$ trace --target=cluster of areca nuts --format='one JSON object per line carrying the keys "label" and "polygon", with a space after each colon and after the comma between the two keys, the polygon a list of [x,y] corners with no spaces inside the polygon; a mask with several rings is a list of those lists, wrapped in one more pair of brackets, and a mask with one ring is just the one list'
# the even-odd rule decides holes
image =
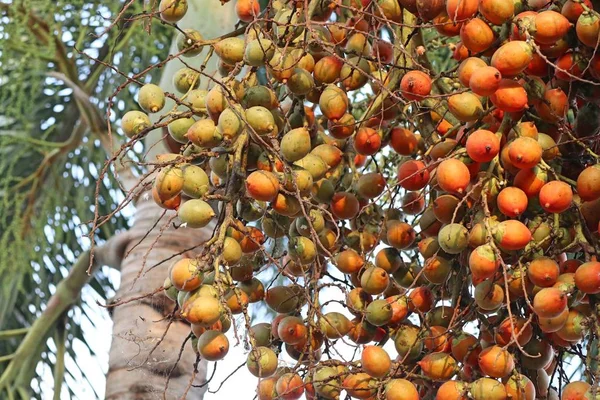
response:
{"label": "cluster of areca nuts", "polygon": [[[359,399],[414,400],[595,399],[598,381],[600,264],[597,260],[600,216],[600,167],[597,153],[600,109],[593,100],[598,98],[600,20],[589,0],[552,2],[509,0],[312,0],[308,2],[273,0],[262,11],[257,0],[237,0],[236,11],[245,33],[207,40],[193,28],[181,30],[177,44],[181,60],[210,52],[219,56],[219,79],[187,66],[174,75],[176,111],[164,111],[167,94],[155,84],[143,85],[137,98],[142,111],[128,111],[121,120],[122,131],[135,142],[155,128],[147,113],[160,113],[176,150],[160,156],[152,190],[154,201],[164,209],[175,210],[182,226],[215,230],[199,257],[178,259],[171,265],[163,293],[178,304],[178,317],[190,323],[200,357],[213,362],[224,358],[230,349],[227,333],[233,322],[246,327],[248,370],[258,378],[258,399],[337,399],[344,394]],[[433,44],[424,42],[426,29],[451,52],[456,64],[434,76]],[[165,22],[176,24],[188,10],[185,0],[162,0],[157,11]],[[563,356],[580,357],[589,381],[564,382]],[[270,323],[253,324],[247,308],[257,302],[277,313]],[[359,358],[347,360],[331,349],[342,343],[359,348]],[[285,280],[261,281],[270,268]],[[322,302],[323,293],[335,293],[337,300]],[[281,353],[298,362],[283,366]],[[383,348],[388,340],[394,343],[395,354]],[[337,312],[327,309],[332,302],[342,306]]]}

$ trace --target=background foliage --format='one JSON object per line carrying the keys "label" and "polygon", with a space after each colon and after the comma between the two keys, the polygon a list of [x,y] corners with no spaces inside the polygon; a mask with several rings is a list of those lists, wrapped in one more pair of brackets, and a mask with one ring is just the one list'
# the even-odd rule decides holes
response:
{"label": "background foliage", "polygon": [[[132,75],[167,55],[171,34],[160,25],[152,26],[152,36],[141,26],[145,20],[125,17],[120,24],[104,33],[123,6],[122,1],[44,0],[17,0],[12,2],[0,2],[0,249],[0,330],[27,328],[44,309],[58,282],[65,276],[78,255],[89,248],[87,224],[93,217],[96,181],[111,144],[104,122],[110,107],[106,100],[126,78],[92,59],[98,59]],[[77,339],[91,349],[80,327],[83,318],[90,320],[90,309],[80,304],[68,313],[54,335],[65,341],[67,356],[75,359],[72,343]],[[109,173],[103,180],[98,195],[99,215],[109,214],[123,198],[117,181]],[[119,212],[96,233],[98,244],[128,226],[126,216]],[[104,269],[93,277],[90,285],[100,298],[106,299],[114,289]],[[133,104],[134,86],[121,93],[117,104],[110,105],[111,122]],[[14,352],[21,338],[14,336],[0,341],[0,355],[8,360]],[[48,340],[41,361],[52,368],[56,362],[57,343]],[[33,386],[39,385],[37,360],[31,360],[30,371],[36,376],[20,377],[20,384],[26,385],[34,378]],[[143,2],[136,2],[129,10],[132,16],[143,12]],[[145,77],[149,80],[159,72],[155,70]],[[0,375],[7,365],[0,362]]]}

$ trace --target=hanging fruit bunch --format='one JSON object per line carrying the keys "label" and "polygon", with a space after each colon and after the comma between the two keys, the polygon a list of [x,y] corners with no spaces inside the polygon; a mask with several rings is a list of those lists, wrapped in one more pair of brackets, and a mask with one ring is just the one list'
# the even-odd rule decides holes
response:
{"label": "hanging fruit bunch", "polygon": [[[163,126],[180,149],[160,156],[151,175],[153,200],[164,209],[176,211],[180,226],[215,230],[199,257],[175,259],[166,276],[163,293],[176,303],[176,317],[189,322],[200,358],[217,362],[229,353],[228,331],[233,323],[246,335],[248,371],[258,378],[258,399],[335,399],[344,398],[402,400],[595,399],[600,373],[598,358],[600,272],[598,230],[600,219],[600,51],[600,17],[589,0],[556,2],[501,0],[349,0],[271,1],[261,8],[257,0],[236,0],[239,28],[220,38],[205,38],[195,28],[180,30],[176,58],[218,56],[218,77],[187,65],[172,76],[177,93],[166,93],[151,83],[139,88],[139,108],[122,115],[121,128],[132,144]],[[188,10],[185,0],[162,0],[157,11],[165,23],[176,24]],[[267,306],[275,315],[270,323],[253,324],[248,310]],[[568,369],[580,368],[580,381],[567,381]],[[357,348],[344,358],[334,349],[342,345]],[[264,270],[276,271],[277,279],[265,280]],[[176,103],[172,110],[165,108],[166,96]],[[153,125],[147,113],[155,113],[160,121]]]}

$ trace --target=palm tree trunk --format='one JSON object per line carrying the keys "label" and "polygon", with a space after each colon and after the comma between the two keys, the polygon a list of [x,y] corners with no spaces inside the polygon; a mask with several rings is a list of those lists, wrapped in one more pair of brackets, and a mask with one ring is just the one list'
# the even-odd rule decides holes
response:
{"label": "palm tree trunk", "polygon": [[[189,325],[166,318],[173,309],[173,303],[164,297],[162,291],[150,297],[116,306],[113,313],[113,337],[107,379],[106,399],[114,400],[163,398],[163,392],[166,399],[179,398],[187,391],[190,399],[200,399],[204,389],[188,386],[201,384],[205,376],[205,364],[201,362],[193,382],[192,377],[196,355],[188,339],[181,353],[182,345],[190,333]],[[160,236],[160,227],[166,223],[171,214],[165,215],[153,230],[153,225],[164,212],[151,200],[142,200],[137,206],[135,223],[129,232],[131,240],[126,252],[139,243],[122,262],[121,286],[114,301],[141,297],[161,287],[165,279],[170,261],[164,262],[157,267],[153,266],[181,251],[198,245],[210,238],[212,231],[211,226],[201,230],[167,228]],[[141,270],[146,255],[145,269]]]}

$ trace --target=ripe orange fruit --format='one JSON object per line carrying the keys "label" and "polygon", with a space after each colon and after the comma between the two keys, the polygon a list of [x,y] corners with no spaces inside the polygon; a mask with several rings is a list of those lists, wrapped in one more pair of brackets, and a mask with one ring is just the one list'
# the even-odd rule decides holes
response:
{"label": "ripe orange fruit", "polygon": [[585,168],[579,175],[577,179],[577,192],[583,201],[592,201],[600,198],[600,163],[592,166]]}
{"label": "ripe orange fruit", "polygon": [[413,132],[408,129],[401,127],[394,127],[390,132],[390,145],[398,154],[408,156],[414,154],[417,148],[418,141],[417,137]]}
{"label": "ripe orange fruit", "polygon": [[556,69],[555,70],[555,77],[558,79],[569,82],[573,81],[582,76],[587,65],[581,55],[572,51],[568,51],[561,55],[555,62]]}
{"label": "ripe orange fruit", "polygon": [[478,1],[474,0],[448,0],[446,3],[446,11],[451,20],[456,21],[461,21],[466,20],[472,17],[477,13],[478,5]]}
{"label": "ripe orange fruit", "polygon": [[523,213],[527,209],[528,199],[524,191],[516,187],[506,187],[497,195],[497,204],[500,211],[505,215],[512,218],[516,217]]}
{"label": "ripe orange fruit", "polygon": [[579,41],[589,47],[595,48],[597,44],[600,34],[600,20],[596,14],[585,12],[578,17],[576,25],[576,31]]}
{"label": "ripe orange fruit", "polygon": [[414,191],[419,190],[425,187],[429,181],[430,174],[428,169],[424,162],[417,160],[410,160],[401,164],[398,169],[398,179],[400,186],[405,189]]}
{"label": "ripe orange fruit", "polygon": [[372,155],[376,153],[380,149],[381,145],[381,138],[377,131],[371,128],[367,127],[361,127],[356,133],[354,137],[354,147],[357,152],[362,155]]}
{"label": "ripe orange fruit", "polygon": [[500,72],[504,78],[515,76],[524,71],[532,60],[533,56],[533,50],[531,46],[524,41],[515,40],[506,43],[497,50],[494,53],[491,60],[491,65],[500,71]]}
{"label": "ripe orange fruit", "polygon": [[534,167],[538,164],[542,157],[543,150],[538,141],[528,137],[519,137],[508,146],[508,156],[512,165],[520,169],[530,169]]}
{"label": "ripe orange fruit", "polygon": [[530,262],[527,269],[527,276],[531,282],[540,287],[549,287],[555,284],[560,274],[560,270],[558,264],[550,258],[546,257],[540,257]]}
{"label": "ripe orange fruit", "polygon": [[239,19],[244,22],[251,22],[257,17],[260,12],[260,5],[258,0],[236,0],[236,13]]}
{"label": "ripe orange fruit", "polygon": [[304,392],[304,383],[302,379],[298,374],[294,373],[286,373],[277,379],[275,389],[277,393],[277,398],[285,400],[295,400],[300,398]]}
{"label": "ripe orange fruit", "polygon": [[600,293],[600,262],[595,261],[591,261],[583,264],[579,266],[575,272],[575,284],[579,290],[585,293],[590,294],[595,294]]}
{"label": "ripe orange fruit", "polygon": [[428,312],[432,308],[434,301],[433,293],[427,286],[421,286],[417,287],[410,292],[408,297],[410,310],[413,311],[417,310],[423,313]]}
{"label": "ripe orange fruit", "polygon": [[545,184],[541,189],[539,193],[539,199],[541,207],[546,211],[550,213],[561,213],[567,210],[571,205],[573,198],[572,190],[569,184],[561,181],[552,181]]}
{"label": "ripe orange fruit", "polygon": [[486,243],[475,248],[471,253],[469,257],[469,267],[474,277],[481,279],[485,279],[493,277],[496,273],[500,265],[500,261],[496,256],[495,252],[492,246]]}
{"label": "ripe orange fruit", "polygon": [[474,53],[480,53],[491,47],[495,39],[495,35],[493,31],[486,22],[478,18],[474,18],[462,25],[460,32],[460,37],[463,45],[469,50]]}
{"label": "ripe orange fruit", "polygon": [[468,333],[462,332],[453,338],[451,344],[451,351],[454,358],[460,362],[472,365],[476,365],[478,356],[482,349],[479,340],[474,336]]}
{"label": "ripe orange fruit", "polygon": [[363,257],[358,254],[355,250],[351,249],[347,249],[339,253],[336,258],[337,262],[336,267],[341,271],[345,273],[350,274],[358,272],[364,265],[364,261]]}
{"label": "ripe orange fruit", "polygon": [[567,306],[567,295],[557,288],[550,287],[541,289],[534,297],[533,305],[534,311],[538,316],[546,318],[551,318],[559,316]]}
{"label": "ripe orange fruit", "polygon": [[386,376],[390,370],[392,363],[389,355],[382,347],[376,346],[365,346],[361,355],[361,363],[362,367],[371,377],[378,378],[382,378]]}
{"label": "ripe orange fruit", "polygon": [[500,151],[500,140],[496,134],[488,130],[480,129],[470,134],[467,139],[466,146],[467,153],[474,161],[483,163],[491,161]]}
{"label": "ripe orange fruit", "polygon": [[418,391],[414,384],[409,381],[405,379],[391,379],[385,386],[385,400],[419,400],[420,398]]}
{"label": "ripe orange fruit", "polygon": [[534,400],[536,397],[536,391],[534,383],[526,376],[522,374],[517,374],[511,376],[505,384],[505,388],[508,395],[510,399],[515,400]]}
{"label": "ripe orange fruit", "polygon": [[576,2],[572,0],[567,0],[563,5],[561,10],[561,14],[567,18],[571,23],[576,23],[579,17],[585,10],[581,4],[584,4],[591,9],[593,6],[590,0],[585,0],[581,2]]}
{"label": "ripe orange fruit", "polygon": [[495,25],[502,25],[512,17],[514,13],[515,6],[513,1],[509,0],[480,0],[478,8],[480,13],[490,22]]}
{"label": "ripe orange fruit", "polygon": [[535,29],[533,36],[536,42],[540,44],[552,44],[557,42],[557,41],[565,36],[571,27],[571,24],[567,18],[558,12],[551,10],[547,10],[539,13],[534,18]]}
{"label": "ripe orange fruit", "polygon": [[458,370],[458,366],[455,359],[450,354],[439,352],[435,352],[426,355],[417,363],[421,368],[424,375],[436,381],[445,381],[451,378]]}
{"label": "ripe orange fruit", "polygon": [[259,170],[251,173],[246,180],[246,188],[249,196],[256,200],[265,201],[274,201],[279,191],[279,181],[273,173]]}
{"label": "ripe orange fruit", "polygon": [[527,226],[517,220],[507,220],[499,223],[493,228],[493,235],[496,242],[502,249],[510,251],[523,249],[531,241],[531,233]]}
{"label": "ripe orange fruit", "polygon": [[510,318],[504,319],[496,329],[495,336],[494,336],[496,344],[500,346],[506,346],[511,342],[514,346],[513,337],[513,333],[518,343],[522,346],[526,345],[531,340],[533,333],[533,326],[531,323],[526,325],[527,319],[517,317],[513,317],[512,322]]}
{"label": "ripe orange fruit", "polygon": [[437,390],[435,400],[468,400],[468,385],[460,381],[450,380],[443,383]]}
{"label": "ripe orange fruit", "polygon": [[505,377],[511,373],[515,366],[513,356],[506,350],[499,346],[492,346],[483,350],[480,354],[478,360],[478,364],[482,372],[486,375],[496,378],[501,378]]}
{"label": "ripe orange fruit", "polygon": [[527,108],[528,104],[528,100],[527,93],[521,84],[511,79],[502,79],[499,83],[498,88],[494,93],[490,95],[490,101],[499,109],[505,112],[520,112]]}
{"label": "ripe orange fruit", "polygon": [[451,347],[451,342],[450,335],[445,327],[439,326],[431,326],[427,331],[424,340],[424,344],[426,348],[432,352],[449,352]]}
{"label": "ripe orange fruit", "polygon": [[561,396],[561,400],[583,400],[587,398],[586,394],[591,387],[591,385],[586,382],[580,381],[576,381],[568,384],[564,387]]}
{"label": "ripe orange fruit", "polygon": [[547,176],[546,172],[537,167],[531,169],[521,169],[516,175],[513,181],[514,186],[520,188],[529,197],[537,196],[542,188],[547,182]]}
{"label": "ripe orange fruit", "polygon": [[469,87],[470,80],[474,72],[481,68],[482,68],[488,65],[481,58],[475,57],[469,57],[461,62],[457,71],[458,77],[460,81],[465,87]]}
{"label": "ripe orange fruit", "polygon": [[389,221],[387,228],[387,240],[390,245],[398,249],[404,249],[412,245],[416,236],[416,233],[412,226],[404,222],[398,221]]}
{"label": "ripe orange fruit", "polygon": [[475,94],[486,97],[492,95],[499,87],[502,77],[499,71],[495,67],[487,66],[477,70],[473,73],[469,82],[469,87]]}
{"label": "ripe orange fruit", "polygon": [[441,34],[445,36],[452,37],[460,35],[460,30],[464,22],[456,22],[451,19],[445,11],[444,11],[437,16],[432,21],[434,25],[436,30]]}
{"label": "ripe orange fruit", "polygon": [[226,336],[221,332],[213,330],[208,330],[199,337],[197,345],[198,351],[203,358],[209,361],[217,361],[223,359],[227,355],[229,348],[229,342]]}
{"label": "ripe orange fruit", "polygon": [[170,268],[169,276],[172,284],[177,290],[190,292],[198,288],[201,284],[203,279],[199,264],[195,259],[185,258],[174,263]]}
{"label": "ripe orange fruit", "polygon": [[401,79],[400,88],[401,95],[408,100],[416,100],[418,101],[423,99],[429,95],[431,91],[432,83],[431,77],[427,74],[421,71],[413,70],[406,73]]}
{"label": "ripe orange fruit", "polygon": [[465,193],[470,181],[470,174],[466,165],[462,162],[456,159],[448,159],[443,161],[437,166],[436,173],[438,184],[444,191],[451,193],[456,193],[461,194]]}
{"label": "ripe orange fruit", "polygon": [[341,219],[351,219],[355,217],[359,212],[360,206],[358,199],[353,194],[345,192],[336,192],[331,200],[330,207],[331,211],[336,218]]}

